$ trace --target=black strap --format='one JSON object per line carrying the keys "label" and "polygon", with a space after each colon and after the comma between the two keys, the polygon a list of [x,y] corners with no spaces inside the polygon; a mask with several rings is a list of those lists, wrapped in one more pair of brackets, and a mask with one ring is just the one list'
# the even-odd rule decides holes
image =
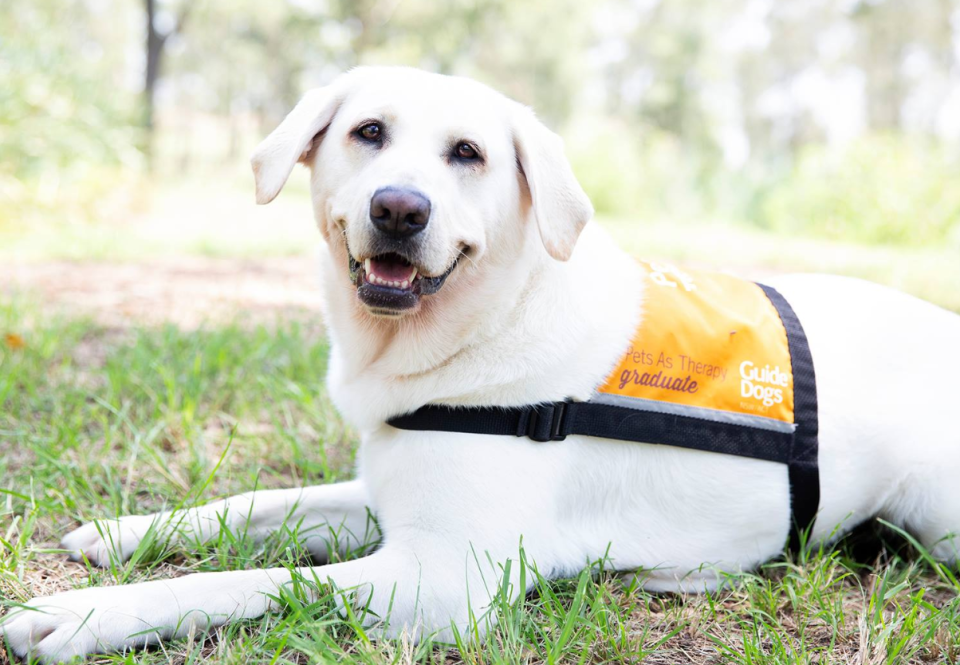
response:
{"label": "black strap", "polygon": [[635,442],[669,445],[784,463],[788,463],[793,434],[701,419],[694,417],[645,411],[600,403],[566,401],[519,407],[451,407],[440,405],[427,405],[409,414],[390,419],[387,424],[403,430],[426,430],[526,437],[539,442],[560,441],[569,435],[581,435]]}
{"label": "black strap", "polygon": [[778,312],[787,334],[794,381],[794,414],[797,427],[794,433],[779,432],[740,424],[718,422],[695,417],[647,411],[601,403],[568,401],[516,407],[452,407],[441,405],[426,405],[411,413],[390,419],[387,424],[403,430],[437,431],[526,437],[538,442],[561,441],[568,435],[580,435],[635,442],[667,445],[752,458],[787,464],[791,495],[791,528],[788,547],[795,551],[799,549],[802,532],[812,526],[819,506],[818,429],[816,387],[812,360],[803,329],[793,310],[782,296],[771,287],[760,285]]}
{"label": "black strap", "polygon": [[792,525],[788,547],[793,551],[799,551],[803,532],[812,528],[819,508],[820,492],[818,457],[818,404],[814,366],[805,332],[793,309],[782,295],[772,287],[759,284],[777,310],[786,331],[791,360],[794,390],[794,420],[797,425],[788,464],[791,493]]}

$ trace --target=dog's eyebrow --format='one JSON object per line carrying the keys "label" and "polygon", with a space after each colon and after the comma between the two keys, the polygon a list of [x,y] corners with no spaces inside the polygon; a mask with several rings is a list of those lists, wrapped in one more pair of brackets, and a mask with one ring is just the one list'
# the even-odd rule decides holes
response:
{"label": "dog's eyebrow", "polygon": [[466,142],[472,144],[480,151],[486,153],[486,145],[482,138],[471,131],[467,130],[465,131],[451,131],[448,135],[448,144],[453,147],[462,142]]}
{"label": "dog's eyebrow", "polygon": [[365,122],[377,122],[392,123],[396,117],[396,113],[388,107],[380,107],[382,108],[367,109],[353,114],[352,125],[356,126]]}

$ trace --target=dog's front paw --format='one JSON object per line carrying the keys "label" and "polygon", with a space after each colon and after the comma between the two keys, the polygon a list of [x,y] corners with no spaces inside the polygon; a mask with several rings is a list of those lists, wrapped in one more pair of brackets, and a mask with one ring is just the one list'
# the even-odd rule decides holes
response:
{"label": "dog's front paw", "polygon": [[161,534],[164,523],[161,515],[148,515],[144,516],[127,516],[114,519],[101,519],[85,524],[67,534],[61,541],[61,547],[68,551],[68,555],[71,560],[82,562],[86,559],[96,566],[107,567],[111,562],[120,563],[127,562],[149,533]]}
{"label": "dog's front paw", "polygon": [[155,593],[146,593],[139,597],[130,594],[131,587],[107,587],[71,591],[46,597],[35,598],[22,607],[12,611],[0,625],[0,636],[5,637],[13,652],[23,658],[34,658],[43,663],[59,663],[77,656],[112,651],[155,643],[169,632],[169,628],[163,626],[162,599]]}
{"label": "dog's front paw", "polygon": [[192,632],[222,625],[228,621],[259,616],[273,605],[269,594],[276,594],[278,586],[289,574],[283,569],[276,571],[275,582],[268,571],[235,571],[220,573],[204,573],[125,586],[89,588],[34,599],[12,611],[0,625],[0,633],[18,656],[35,658],[44,663],[54,663],[93,653],[104,653],[155,644],[166,639],[184,637]]}

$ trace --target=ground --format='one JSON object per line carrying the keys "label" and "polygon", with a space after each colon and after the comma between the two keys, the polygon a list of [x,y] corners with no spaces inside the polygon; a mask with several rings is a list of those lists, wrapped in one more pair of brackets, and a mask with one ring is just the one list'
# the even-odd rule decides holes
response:
{"label": "ground", "polygon": [[280,257],[261,259],[214,258],[197,255],[130,262],[100,262],[52,261],[11,263],[0,277],[0,292],[25,296],[70,317],[88,317],[109,328],[125,329],[137,326],[171,324],[183,329],[194,329],[203,324],[228,322],[242,316],[261,323],[285,317],[319,323],[317,265],[309,256]]}
{"label": "ground", "polygon": [[[203,547],[165,549],[147,542],[130,563],[101,570],[66,561],[56,546],[64,532],[95,517],[152,512],[164,506],[191,505],[256,487],[287,487],[350,478],[356,436],[339,419],[322,389],[327,350],[318,313],[313,259],[296,238],[296,251],[254,240],[229,252],[179,251],[92,261],[100,252],[82,244],[26,260],[6,261],[0,282],[0,615],[31,597],[82,586],[293,562],[302,557],[293,534],[286,532],[257,547],[237,532]],[[900,534],[869,527],[831,549],[774,561],[756,573],[731,577],[727,590],[706,596],[652,595],[636,589],[634,580],[597,569],[585,571],[578,579],[539,583],[528,599],[496,608],[499,626],[484,646],[370,642],[360,626],[335,618],[329,598],[305,607],[292,598],[281,612],[131,656],[101,657],[94,662],[179,663],[431,662],[444,663],[954,663],[960,658],[960,588],[951,569],[935,564]],[[956,307],[956,266],[945,267],[941,255],[816,245],[816,261],[842,263],[851,272],[894,280],[947,306]],[[740,257],[747,246],[753,273],[807,265],[798,259],[766,254],[774,240],[707,229],[693,234],[653,233],[647,237],[657,254],[701,264]],[[259,258],[255,247],[273,247]],[[0,665],[11,657],[0,648]]]}

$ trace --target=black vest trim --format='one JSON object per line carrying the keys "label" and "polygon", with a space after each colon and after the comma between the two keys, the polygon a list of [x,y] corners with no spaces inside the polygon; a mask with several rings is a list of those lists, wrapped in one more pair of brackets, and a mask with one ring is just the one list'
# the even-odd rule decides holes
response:
{"label": "black vest trim", "polygon": [[815,370],[807,338],[803,328],[793,309],[783,296],[772,287],[759,284],[778,312],[787,334],[792,366],[794,386],[794,420],[797,425],[788,464],[791,493],[792,525],[788,548],[793,551],[799,551],[805,533],[811,530],[816,518],[820,501],[818,425],[818,405]]}

